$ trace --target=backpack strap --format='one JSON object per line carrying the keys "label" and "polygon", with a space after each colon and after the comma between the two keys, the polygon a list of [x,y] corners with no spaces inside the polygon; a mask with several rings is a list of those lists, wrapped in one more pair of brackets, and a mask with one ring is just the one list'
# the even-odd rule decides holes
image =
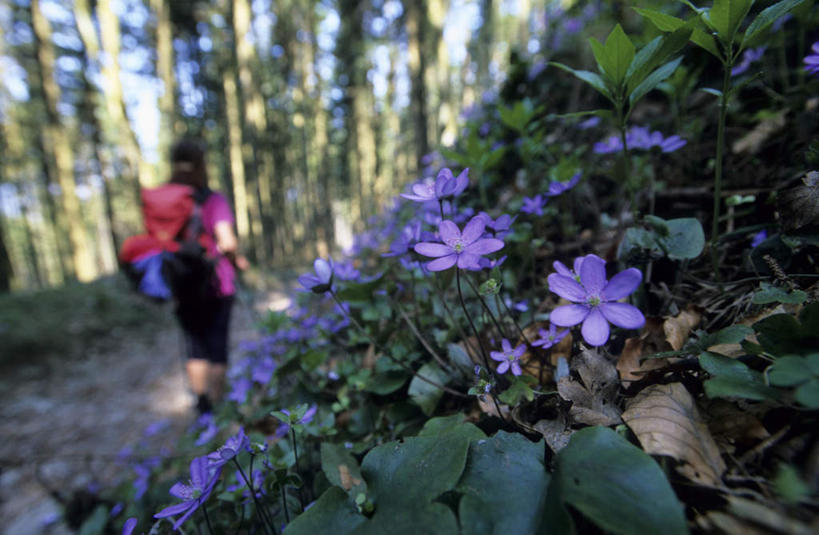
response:
{"label": "backpack strap", "polygon": [[185,231],[184,241],[197,241],[199,237],[203,232],[202,207],[213,192],[208,188],[200,188],[195,190],[193,194],[194,206]]}

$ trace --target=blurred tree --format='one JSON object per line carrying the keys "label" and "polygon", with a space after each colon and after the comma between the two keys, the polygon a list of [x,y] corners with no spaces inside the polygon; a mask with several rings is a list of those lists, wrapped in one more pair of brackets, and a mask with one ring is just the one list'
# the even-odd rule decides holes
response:
{"label": "blurred tree", "polygon": [[60,100],[60,88],[54,75],[54,54],[51,38],[50,24],[40,9],[38,0],[31,0],[30,7],[37,51],[37,61],[39,68],[43,94],[45,99],[47,122],[43,129],[43,146],[46,151],[50,177],[55,177],[60,188],[61,221],[68,230],[74,274],[81,281],[91,281],[97,274],[92,257],[80,203],[76,193],[74,171],[74,156],[66,127],[61,122],[57,107]]}
{"label": "blurred tree", "polygon": [[423,157],[429,152],[428,129],[427,94],[426,78],[427,58],[424,47],[429,29],[427,6],[427,0],[405,2],[405,20],[408,42],[408,62],[411,80],[411,110],[415,143],[416,174],[423,168]]}
{"label": "blurred tree", "polygon": [[[178,126],[178,113],[176,103],[176,83],[174,70],[173,29],[169,2],[162,0],[150,0],[150,4],[156,20],[156,68],[157,74],[162,83],[162,91],[158,99],[160,118],[160,124],[158,142],[158,177],[163,180],[170,176],[168,156],[172,142],[180,134]],[[84,2],[88,0],[79,0]]]}

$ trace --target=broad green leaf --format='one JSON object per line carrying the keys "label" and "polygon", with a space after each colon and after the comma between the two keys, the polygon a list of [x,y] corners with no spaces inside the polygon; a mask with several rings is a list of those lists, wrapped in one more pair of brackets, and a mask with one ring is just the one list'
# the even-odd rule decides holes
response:
{"label": "broad green leaf", "polygon": [[629,106],[633,107],[635,103],[647,93],[655,88],[663,81],[672,75],[682,60],[682,56],[663,65],[653,72],[640,83],[629,96]]}
{"label": "broad green leaf", "polygon": [[519,132],[525,131],[526,126],[531,120],[536,112],[530,100],[526,99],[521,101],[516,101],[512,106],[508,107],[501,105],[498,108],[499,115],[503,123],[507,126]]}
{"label": "broad green leaf", "polygon": [[721,98],[722,96],[722,91],[719,90],[714,88],[700,88],[700,90],[704,92],[712,95],[718,97],[716,98]]}
{"label": "broad green leaf", "polygon": [[598,67],[598,69],[601,74],[612,82],[615,82],[608,70],[614,66],[609,65],[610,61],[609,56],[603,44],[599,42],[596,38],[590,36],[589,42]]}
{"label": "broad green leaf", "polygon": [[109,518],[109,511],[107,506],[101,504],[96,506],[88,518],[87,517],[79,529],[79,535],[98,535],[104,533],[108,518]]}
{"label": "broad green leaf", "polygon": [[801,327],[797,319],[788,314],[776,314],[756,322],[753,326],[754,331],[756,331],[758,340],[765,350],[774,355],[800,354],[801,345],[800,341],[801,335]]}
{"label": "broad green leaf", "polygon": [[556,62],[550,62],[550,64],[570,73],[592,86],[596,90],[608,99],[614,103],[614,97],[604,81],[598,74],[589,71],[581,70],[576,70],[566,65]]}
{"label": "broad green leaf", "polygon": [[768,369],[767,375],[770,382],[773,386],[787,387],[799,385],[811,379],[813,375],[811,371],[807,366],[806,358],[796,356],[785,356],[777,359]]}
{"label": "broad green leaf", "polygon": [[737,344],[743,342],[747,336],[751,335],[754,331],[750,327],[743,325],[734,325],[722,329],[714,333],[710,333],[698,341],[697,346],[704,350],[716,345],[731,344]]}
{"label": "broad green leaf", "polygon": [[801,290],[788,291],[782,288],[777,287],[763,281],[760,285],[760,290],[753,295],[752,300],[752,304],[765,304],[776,303],[799,304],[803,303],[808,297],[807,293]]}
{"label": "broad green leaf", "polygon": [[691,28],[682,27],[663,36],[658,36],[640,49],[637,53],[626,75],[627,89],[628,93],[632,93],[636,87],[640,85],[653,70],[682,48],[689,39],[692,32]]}
{"label": "broad green leaf", "polygon": [[702,368],[713,377],[704,383],[705,390],[709,398],[740,398],[760,401],[777,399],[779,395],[778,391],[766,385],[760,373],[750,369],[740,361],[707,351],[700,354],[699,361]]}
{"label": "broad green leaf", "polygon": [[722,61],[723,57],[713,38],[707,33],[701,29],[702,25],[697,18],[687,21],[678,18],[655,10],[639,8],[634,8],[638,13],[647,18],[660,30],[666,32],[674,31],[684,27],[690,28],[692,31],[690,38],[692,42],[704,49]]}
{"label": "broad green leaf", "polygon": [[678,18],[655,10],[643,8],[634,8],[640,15],[648,19],[660,30],[666,32],[674,31],[685,26],[686,21]]}
{"label": "broad green leaf", "polygon": [[775,21],[802,3],[805,0],[783,0],[761,11],[751,23],[746,30],[740,47],[740,51],[745,48],[756,46],[756,42],[770,26]]}
{"label": "broad green leaf", "polygon": [[401,388],[407,381],[409,373],[402,371],[389,371],[387,372],[374,374],[368,378],[366,385],[364,388],[365,391],[374,393],[380,395],[387,395],[392,393]]}
{"label": "broad green leaf", "polygon": [[696,218],[680,218],[667,221],[669,229],[669,235],[659,240],[664,246],[669,257],[676,260],[687,259],[692,259],[698,257],[702,251],[705,243],[704,234],[701,223]]}
{"label": "broad green leaf", "polygon": [[772,481],[773,487],[777,495],[787,504],[795,504],[801,501],[809,498],[812,492],[810,486],[805,483],[794,466],[782,463],[779,467],[776,475]]}
{"label": "broad green leaf", "polygon": [[440,436],[444,434],[453,432],[470,440],[474,440],[486,438],[486,434],[473,424],[465,421],[465,415],[462,413],[457,413],[449,416],[432,418],[428,420],[418,434],[419,437],[428,436]]}
{"label": "broad green leaf", "polygon": [[460,370],[465,377],[472,378],[474,375],[474,364],[464,348],[460,345],[452,343],[448,343],[447,346],[447,352],[450,362],[452,362],[458,370]]}
{"label": "broad green leaf", "polygon": [[502,402],[508,405],[513,406],[518,404],[524,399],[531,402],[534,398],[534,393],[530,385],[536,381],[533,377],[526,375],[512,378],[510,385],[499,397]]}
{"label": "broad green leaf", "polygon": [[752,0],[715,0],[713,5],[705,16],[713,25],[721,39],[726,43],[732,43],[737,30],[747,14],[752,4]]}
{"label": "broad green leaf", "polygon": [[324,473],[330,483],[345,490],[353,497],[360,492],[366,492],[366,484],[363,480],[358,463],[349,450],[342,444],[327,442],[322,442],[320,450],[321,452],[321,465]]}
{"label": "broad green leaf", "polygon": [[378,288],[382,281],[383,276],[380,276],[374,280],[363,283],[357,283],[346,281],[342,283],[345,286],[337,292],[338,298],[343,301],[366,302],[371,301],[373,292]]}
{"label": "broad green leaf", "polygon": [[813,409],[819,408],[819,378],[814,378],[797,388],[794,394],[794,397],[798,402],[807,407]]}
{"label": "broad green leaf", "polygon": [[519,434],[500,431],[494,437],[474,441],[470,444],[467,465],[455,490],[463,494],[458,507],[462,533],[474,535],[535,533],[541,518],[550,477],[544,465],[544,448],[542,442],[534,443]]}
{"label": "broad green leaf", "polygon": [[319,533],[327,533],[331,530],[334,535],[346,535],[354,533],[356,529],[366,522],[367,518],[360,514],[353,503],[342,489],[334,486],[326,490],[318,499],[312,507],[291,521],[287,526],[283,533],[287,535],[315,535]]}
{"label": "broad green leaf", "polygon": [[443,393],[443,389],[417,377],[421,376],[440,385],[444,385],[449,379],[448,375],[434,363],[430,362],[421,367],[411,381],[408,393],[410,397],[423,411],[428,416],[433,413]]}
{"label": "broad green leaf", "polygon": [[618,87],[621,87],[624,83],[626,75],[635,55],[635,47],[622,28],[618,23],[608,37],[605,44],[605,52],[608,63],[606,71]]}
{"label": "broad green leaf", "polygon": [[567,446],[556,457],[556,468],[548,491],[546,511],[542,524],[542,533],[577,533],[565,505],[572,506],[604,531],[624,535],[640,535],[650,533],[662,533],[666,535],[687,534],[688,530],[683,508],[660,467],[651,457],[610,429],[601,427],[588,427],[573,434]]}

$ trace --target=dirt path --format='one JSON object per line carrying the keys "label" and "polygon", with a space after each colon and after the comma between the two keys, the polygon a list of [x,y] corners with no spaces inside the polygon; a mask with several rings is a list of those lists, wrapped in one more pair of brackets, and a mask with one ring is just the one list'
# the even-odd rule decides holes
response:
{"label": "dirt path", "polygon": [[[81,359],[67,360],[53,359],[50,365],[23,366],[0,377],[0,391],[3,397],[0,413],[0,532],[7,535],[50,534],[71,534],[65,523],[56,522],[60,509],[56,500],[50,496],[43,483],[64,493],[113,481],[121,467],[116,464],[117,455],[124,447],[146,441],[138,455],[158,454],[161,448],[172,445],[194,420],[193,399],[188,390],[180,351],[182,341],[175,325],[171,323],[151,336],[107,351],[90,353]],[[253,306],[237,302],[231,326],[231,343],[233,356],[239,341],[258,336],[253,323],[257,313],[268,308],[285,309],[288,300],[283,292],[269,292]],[[150,437],[144,438],[146,427],[161,421],[162,430]]]}

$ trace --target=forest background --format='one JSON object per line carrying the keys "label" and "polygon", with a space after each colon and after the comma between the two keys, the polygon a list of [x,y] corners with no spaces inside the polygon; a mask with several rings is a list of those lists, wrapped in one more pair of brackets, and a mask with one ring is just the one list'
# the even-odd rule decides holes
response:
{"label": "forest background", "polygon": [[[48,287],[72,280],[89,281],[117,271],[116,251],[124,238],[140,230],[139,187],[158,184],[168,176],[167,153],[175,137],[199,136],[208,144],[211,185],[228,193],[236,212],[236,228],[249,258],[258,265],[298,265],[350,243],[353,230],[363,230],[368,218],[432,163],[432,148],[454,144],[460,122],[471,107],[493,97],[511,53],[522,52],[534,59],[549,59],[549,17],[559,17],[573,2],[429,0],[411,2],[338,0],[231,1],[91,0],[5,0],[0,5],[0,272],[0,292]],[[573,17],[563,33],[572,38],[583,24]]]}

